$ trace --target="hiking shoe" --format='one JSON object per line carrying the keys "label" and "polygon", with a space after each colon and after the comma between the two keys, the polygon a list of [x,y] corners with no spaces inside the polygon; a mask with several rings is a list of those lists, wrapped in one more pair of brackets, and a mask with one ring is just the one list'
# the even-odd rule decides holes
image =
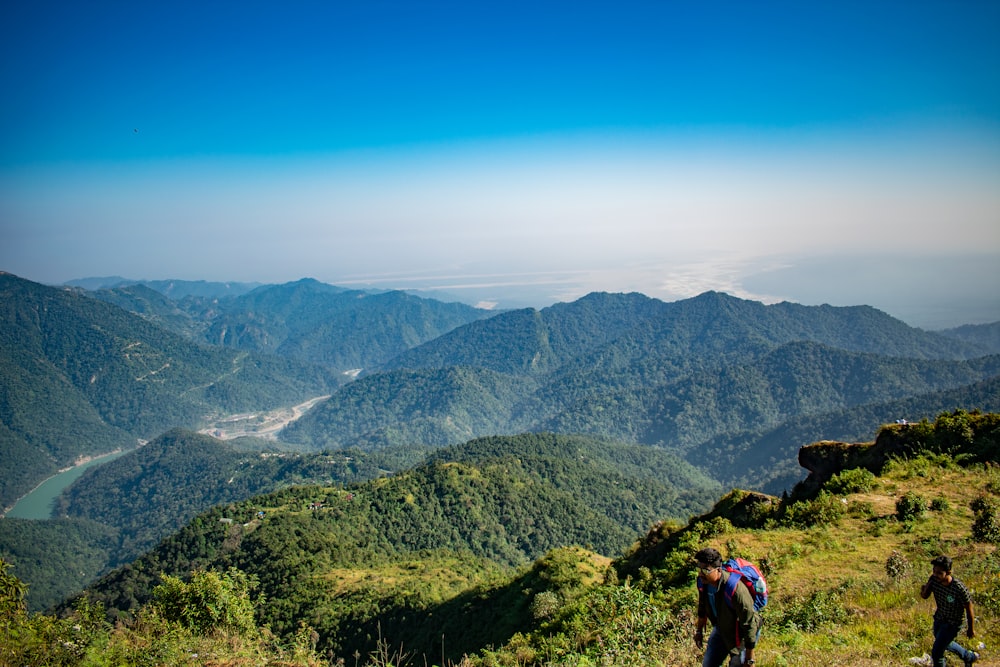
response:
{"label": "hiking shoe", "polygon": [[977,652],[969,650],[966,654],[966,658],[964,660],[965,667],[969,667],[978,660],[980,656]]}

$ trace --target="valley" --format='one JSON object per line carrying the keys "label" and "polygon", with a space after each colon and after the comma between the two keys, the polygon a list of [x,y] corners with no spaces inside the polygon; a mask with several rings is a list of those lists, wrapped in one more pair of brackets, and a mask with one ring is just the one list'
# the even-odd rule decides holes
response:
{"label": "valley", "polygon": [[217,420],[209,426],[198,431],[200,434],[209,435],[220,440],[230,440],[242,437],[254,437],[275,440],[279,431],[305,414],[318,403],[331,397],[327,394],[315,397],[294,406],[252,413],[245,413],[230,415]]}

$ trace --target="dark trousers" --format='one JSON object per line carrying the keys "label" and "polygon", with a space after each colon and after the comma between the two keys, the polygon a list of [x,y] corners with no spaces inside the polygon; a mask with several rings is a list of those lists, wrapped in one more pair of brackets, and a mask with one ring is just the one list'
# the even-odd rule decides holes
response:
{"label": "dark trousers", "polygon": [[934,667],[946,667],[945,651],[950,651],[958,655],[960,659],[965,660],[968,654],[967,650],[958,644],[955,640],[961,627],[960,624],[945,623],[941,621],[935,620],[933,626],[934,642],[931,653]]}

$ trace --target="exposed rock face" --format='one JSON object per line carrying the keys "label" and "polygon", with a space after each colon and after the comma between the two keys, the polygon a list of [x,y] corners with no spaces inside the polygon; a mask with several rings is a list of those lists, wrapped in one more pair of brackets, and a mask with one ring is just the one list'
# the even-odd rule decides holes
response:
{"label": "exposed rock face", "polygon": [[806,481],[812,482],[819,480],[819,484],[827,480],[842,470],[858,467],[856,462],[861,459],[874,447],[875,443],[848,443],[833,441],[821,441],[800,448],[798,455],[799,464],[811,472]]}
{"label": "exposed rock face", "polygon": [[840,471],[856,468],[865,468],[876,474],[880,473],[887,461],[894,456],[904,454],[911,448],[913,437],[907,424],[884,426],[874,442],[860,443],[848,443],[833,441],[822,441],[804,446],[799,451],[798,458],[799,464],[811,472],[802,483],[808,489],[816,489]]}

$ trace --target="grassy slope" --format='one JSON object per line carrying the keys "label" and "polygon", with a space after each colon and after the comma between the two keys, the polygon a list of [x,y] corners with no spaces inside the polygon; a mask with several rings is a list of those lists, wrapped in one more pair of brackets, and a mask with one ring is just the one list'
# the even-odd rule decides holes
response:
{"label": "grassy slope", "polygon": [[[930,651],[932,602],[919,599],[918,590],[931,571],[928,562],[937,553],[947,553],[955,559],[955,574],[977,592],[984,593],[991,584],[996,590],[997,562],[991,558],[996,547],[970,542],[970,530],[974,518],[969,504],[986,489],[986,475],[981,471],[904,464],[891,467],[872,492],[846,495],[849,512],[838,524],[807,530],[742,531],[713,540],[718,548],[769,560],[773,569],[769,582],[774,593],[766,615],[770,622],[759,654],[759,663],[773,665],[821,665],[850,664],[859,667],[907,664],[907,659]],[[909,527],[894,520],[897,499],[905,492],[917,493],[928,501],[940,498],[947,500],[947,511],[928,512]],[[995,610],[978,605],[978,640],[993,645],[1000,636],[1000,621]],[[894,551],[900,552],[911,567],[905,575],[895,580],[887,575],[886,562]],[[795,617],[813,615],[818,622],[822,612],[837,620],[805,632],[793,626]],[[869,502],[874,516],[858,510]],[[1000,664],[995,658],[983,660],[980,664]],[[828,602],[816,596],[831,592]]]}

